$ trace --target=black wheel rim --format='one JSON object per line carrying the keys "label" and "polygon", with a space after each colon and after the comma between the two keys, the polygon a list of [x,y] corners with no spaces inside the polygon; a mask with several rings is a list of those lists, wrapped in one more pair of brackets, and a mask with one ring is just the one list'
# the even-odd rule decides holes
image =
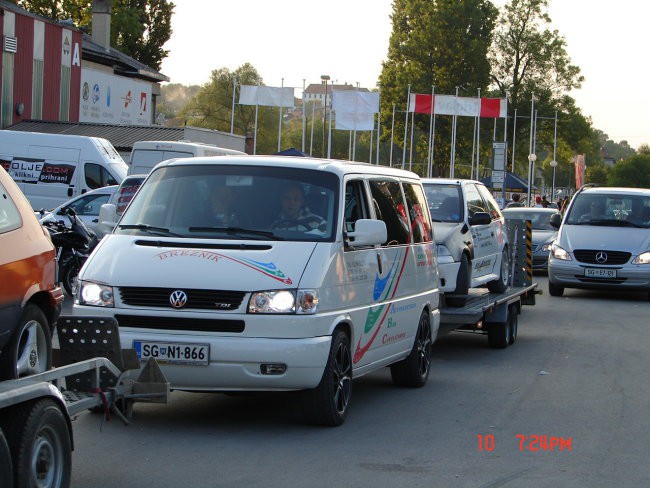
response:
{"label": "black wheel rim", "polygon": [[351,359],[349,349],[346,343],[339,344],[334,357],[333,372],[334,393],[333,397],[334,405],[338,414],[343,415],[347,408],[350,399],[351,385]]}
{"label": "black wheel rim", "polygon": [[431,331],[428,319],[423,315],[421,318],[418,330],[418,336],[416,340],[419,373],[421,378],[425,378],[428,374],[430,366],[431,356],[431,346],[432,342]]}

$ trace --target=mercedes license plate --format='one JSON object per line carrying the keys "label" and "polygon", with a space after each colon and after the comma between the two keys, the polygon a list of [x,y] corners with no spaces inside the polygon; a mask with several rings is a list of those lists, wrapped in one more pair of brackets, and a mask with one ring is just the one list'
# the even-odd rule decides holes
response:
{"label": "mercedes license plate", "polygon": [[158,363],[167,364],[178,364],[198,366],[207,366],[209,362],[209,344],[197,343],[186,343],[147,341],[139,341],[133,341],[133,346],[140,360],[145,361],[150,358],[156,359]]}
{"label": "mercedes license plate", "polygon": [[616,278],[616,269],[590,268],[585,268],[584,273],[585,277],[598,278]]}

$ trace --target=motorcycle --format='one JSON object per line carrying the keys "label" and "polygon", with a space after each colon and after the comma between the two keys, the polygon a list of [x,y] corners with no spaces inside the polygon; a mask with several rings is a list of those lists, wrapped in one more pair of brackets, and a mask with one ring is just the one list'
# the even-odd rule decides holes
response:
{"label": "motorcycle", "polygon": [[69,228],[63,221],[51,220],[46,220],[43,224],[49,232],[56,251],[58,266],[58,276],[68,294],[73,296],[76,289],[78,273],[90,254],[99,242],[95,233],[85,225],[72,208],[67,208],[65,212],[71,223]]}

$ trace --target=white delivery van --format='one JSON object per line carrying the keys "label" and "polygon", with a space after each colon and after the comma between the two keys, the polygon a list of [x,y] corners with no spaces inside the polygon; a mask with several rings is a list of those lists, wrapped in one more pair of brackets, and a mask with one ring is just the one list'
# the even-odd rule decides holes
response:
{"label": "white delivery van", "polygon": [[50,210],[65,202],[71,198],[96,188],[119,184],[126,175],[128,169],[126,164],[108,140],[96,137],[0,130],[0,163],[17,183],[35,210],[44,209]]}
{"label": "white delivery van", "polygon": [[158,164],[143,183],[112,234],[105,236],[80,273],[80,285],[73,309],[73,315],[114,317],[118,321],[122,346],[135,349],[141,361],[156,357],[173,389],[196,391],[229,391],[302,390],[305,415],[313,424],[340,425],[347,415],[353,379],[389,365],[395,384],[415,387],[424,386],[429,373],[430,347],[439,327],[437,254],[426,199],[417,174],[381,166],[308,158],[273,156],[224,157],[175,159]]}
{"label": "white delivery van", "polygon": [[177,158],[208,156],[241,155],[245,155],[246,153],[236,150],[224,148],[208,144],[188,141],[139,141],[134,143],[129,164],[128,174],[146,174],[150,172],[156,164],[165,160]]}

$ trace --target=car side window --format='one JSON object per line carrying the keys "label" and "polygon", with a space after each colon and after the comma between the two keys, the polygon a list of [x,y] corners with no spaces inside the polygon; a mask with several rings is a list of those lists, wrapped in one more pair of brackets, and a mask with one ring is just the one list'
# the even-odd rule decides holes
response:
{"label": "car side window", "polygon": [[369,218],[369,212],[364,184],[363,180],[354,180],[346,182],[344,210],[344,232],[354,232],[356,221],[363,218]]}
{"label": "car side window", "polygon": [[3,186],[0,183],[0,233],[5,233],[20,228],[22,221],[19,211]]}
{"label": "car side window", "polygon": [[492,220],[499,219],[501,215],[498,204],[492,195],[485,186],[481,185],[476,185],[479,191],[485,202],[485,206],[487,209],[488,213],[490,213]]}
{"label": "car side window", "polygon": [[88,195],[78,200],[72,205],[70,207],[74,209],[77,215],[90,215],[95,216],[99,215],[100,206],[108,202],[109,198],[109,194],[103,194],[101,195]]}
{"label": "car side window", "polygon": [[431,225],[427,202],[421,186],[409,183],[403,183],[404,194],[408,205],[408,212],[414,243],[429,242],[433,240]]}
{"label": "car side window", "polygon": [[396,181],[376,180],[372,180],[370,183],[372,197],[376,206],[380,213],[377,217],[385,222],[387,229],[387,241],[382,245],[386,246],[402,245],[410,243],[409,219],[407,213],[406,206],[402,194],[400,183]]}
{"label": "car side window", "polygon": [[484,201],[476,187],[472,184],[468,184],[465,188],[466,205],[468,213],[468,217],[471,219],[475,213],[480,212],[489,212],[485,207]]}

